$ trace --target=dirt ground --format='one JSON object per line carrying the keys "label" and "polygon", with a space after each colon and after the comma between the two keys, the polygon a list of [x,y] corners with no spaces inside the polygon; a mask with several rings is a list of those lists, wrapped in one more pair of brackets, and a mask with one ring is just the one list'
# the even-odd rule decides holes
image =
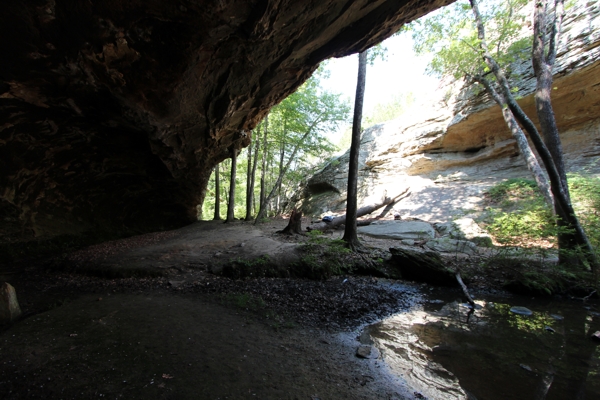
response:
{"label": "dirt ground", "polygon": [[296,256],[297,242],[305,238],[283,238],[273,232],[285,227],[286,221],[278,220],[257,227],[244,223],[201,222],[175,231],[144,235],[94,246],[72,254],[65,260],[71,268],[60,270],[32,266],[23,272],[0,277],[15,286],[24,315],[22,319],[0,330],[0,397],[4,399],[79,399],[86,398],[161,399],[401,399],[421,396],[389,373],[377,354],[367,359],[356,357],[361,326],[391,313],[409,309],[419,302],[419,287],[407,285],[402,290],[394,289],[385,280],[366,277],[337,277],[324,281],[283,278],[233,280],[215,275],[210,271],[223,260],[251,258],[265,254],[275,257]]}

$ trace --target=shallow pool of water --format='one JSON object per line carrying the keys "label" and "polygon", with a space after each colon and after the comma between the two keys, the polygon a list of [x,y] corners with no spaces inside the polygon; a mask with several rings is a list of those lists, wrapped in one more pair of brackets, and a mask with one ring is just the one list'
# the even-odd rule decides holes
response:
{"label": "shallow pool of water", "polygon": [[[600,329],[600,313],[595,305],[587,305],[580,302],[520,297],[490,297],[477,301],[478,306],[475,311],[460,302],[458,293],[435,289],[422,307],[407,313],[399,313],[364,329],[380,352],[391,373],[404,379],[429,399],[440,399],[600,399],[600,344],[589,336]],[[525,307],[534,312],[531,316],[520,315],[510,311],[513,306]]]}

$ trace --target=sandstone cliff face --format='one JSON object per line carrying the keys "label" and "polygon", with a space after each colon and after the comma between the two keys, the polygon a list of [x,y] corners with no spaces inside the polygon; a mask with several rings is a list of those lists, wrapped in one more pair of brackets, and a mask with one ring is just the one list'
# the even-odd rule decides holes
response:
{"label": "sandstone cliff face", "polygon": [[0,13],[0,220],[0,235],[5,239],[14,234],[40,236],[99,229],[111,231],[143,231],[179,226],[195,219],[197,205],[203,201],[207,180],[214,165],[251,142],[248,133],[270,109],[304,82],[323,59],[364,50],[395,32],[402,25],[451,0],[304,1],[282,0],[185,0],[177,1],[155,0],[4,0]]}
{"label": "sandstone cliff face", "polygon": [[[414,193],[395,207],[402,215],[444,221],[449,215],[465,213],[478,206],[482,191],[501,179],[513,177],[528,177],[528,172],[501,114],[500,108],[485,95],[476,95],[463,88],[450,85],[440,88],[430,101],[412,109],[399,119],[371,127],[364,132],[361,143],[359,179],[360,203],[368,202],[367,196],[394,195],[408,185]],[[600,5],[596,2],[579,2],[577,7],[570,10],[566,19],[554,79],[553,104],[567,159],[567,166],[571,171],[582,170],[600,173],[600,22]],[[347,182],[348,152],[309,180],[301,196],[303,211],[315,215],[344,208]],[[522,77],[517,84],[523,97],[519,102],[530,117],[536,121],[533,94],[535,82],[530,62],[517,66],[515,72]]]}

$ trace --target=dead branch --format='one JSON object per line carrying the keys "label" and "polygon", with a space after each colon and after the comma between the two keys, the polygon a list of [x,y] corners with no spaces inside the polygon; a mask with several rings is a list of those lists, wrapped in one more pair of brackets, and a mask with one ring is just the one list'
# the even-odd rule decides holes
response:
{"label": "dead branch", "polygon": [[[399,194],[394,197],[385,197],[381,199],[381,201],[364,206],[358,209],[356,213],[357,218],[370,214],[382,207],[389,204],[396,202],[410,195],[410,190],[407,188]],[[319,222],[308,227],[307,228],[308,231],[317,230],[322,230],[333,229],[342,224],[346,221],[346,214],[336,217],[330,222]]]}

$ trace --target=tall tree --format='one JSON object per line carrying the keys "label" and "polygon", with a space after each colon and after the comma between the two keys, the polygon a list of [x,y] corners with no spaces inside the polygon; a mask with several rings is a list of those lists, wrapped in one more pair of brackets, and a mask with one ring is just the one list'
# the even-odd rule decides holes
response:
{"label": "tall tree", "polygon": [[[531,36],[524,34],[524,14],[518,11],[528,2],[521,0],[493,1],[487,4],[487,14],[482,11],[477,0],[469,0],[469,7],[459,4],[451,11],[417,25],[412,37],[421,38],[416,47],[417,51],[434,51],[434,58],[430,65],[431,71],[442,74],[450,73],[457,77],[464,76],[470,81],[480,83],[500,106],[506,122],[514,136],[541,190],[554,206],[557,217],[561,263],[573,262],[573,255],[578,253],[579,260],[586,260],[596,272],[598,263],[592,247],[574,212],[569,195],[559,136],[551,105],[552,67],[556,57],[556,48],[562,20],[563,0],[556,0],[552,8],[546,0],[535,1],[533,43],[531,57],[537,82],[536,95],[536,107],[544,138],[539,133],[536,127],[515,100],[516,87],[510,84],[506,73],[517,59],[523,59],[524,51],[531,41]],[[545,167],[549,182],[530,149],[521,127],[528,133]],[[474,17],[474,24],[470,25],[465,13],[469,8]],[[486,22],[490,28],[491,38],[487,36]],[[583,258],[579,258],[583,250]]]}
{"label": "tall tree", "polygon": [[216,220],[221,220],[220,211],[220,164],[217,164],[214,169],[215,177],[215,198],[214,215],[213,219]]}
{"label": "tall tree", "polygon": [[301,160],[313,156],[322,155],[324,150],[333,148],[331,144],[323,134],[333,129],[342,121],[346,119],[348,108],[345,104],[339,100],[339,96],[322,90],[319,86],[319,76],[313,76],[304,85],[271,110],[270,117],[272,144],[278,147],[279,159],[268,158],[270,162],[275,164],[270,170],[274,172],[270,174],[274,181],[270,186],[270,190],[261,202],[260,208],[256,220],[257,222],[266,216],[268,208],[276,194],[280,192],[284,178],[292,165],[298,166]]}
{"label": "tall tree", "polygon": [[265,203],[266,193],[266,177],[267,155],[267,138],[269,123],[269,115],[268,113],[264,120],[264,127],[263,142],[262,151],[261,168],[260,191],[259,202],[261,206]]}
{"label": "tall tree", "polygon": [[357,208],[358,180],[358,168],[362,117],[364,96],[366,81],[367,49],[359,54],[358,76],[357,81],[352,130],[348,177],[346,214],[345,229],[343,239],[352,250],[356,249],[361,246],[357,234],[357,218],[356,214]]}
{"label": "tall tree", "polygon": [[[247,185],[246,208],[246,215],[245,220],[249,221],[253,220],[254,193],[255,179],[257,166],[258,162],[258,158],[260,143],[260,124],[255,132],[254,155],[252,158],[251,153],[251,147],[248,148],[248,174]],[[253,162],[250,161],[253,159]]]}
{"label": "tall tree", "polygon": [[225,223],[233,222],[235,218],[234,214],[235,208],[235,194],[236,182],[237,160],[237,154],[238,150],[232,145],[231,152],[231,164],[230,183],[228,203],[227,214]]}

